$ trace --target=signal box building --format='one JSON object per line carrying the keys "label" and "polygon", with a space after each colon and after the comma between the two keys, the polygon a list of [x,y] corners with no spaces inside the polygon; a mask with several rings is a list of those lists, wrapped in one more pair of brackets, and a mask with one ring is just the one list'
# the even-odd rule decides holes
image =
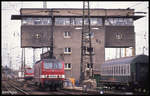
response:
{"label": "signal box building", "polygon": [[[21,26],[21,47],[24,48],[28,48],[30,47],[35,48],[50,47],[51,41],[52,24],[54,25],[53,30],[54,55],[55,55],[57,59],[60,59],[64,61],[65,65],[65,77],[68,78],[72,77],[76,80],[80,80],[80,71],[81,49],[81,40],[82,24],[82,20],[83,10],[81,9],[47,9],[38,9],[36,8],[32,9],[26,8],[24,8],[20,10],[20,15],[12,15],[12,19],[17,20],[21,20],[22,25]],[[91,36],[92,40],[93,54],[93,69],[95,74],[100,74],[101,70],[100,71],[101,64],[103,64],[105,60],[105,48],[126,48],[131,47],[135,48],[135,35],[133,22],[144,16],[135,16],[134,14],[134,10],[132,9],[90,9],[91,25],[91,30],[92,34]],[[88,24],[88,20],[85,20],[85,24]],[[88,69],[88,63],[87,65],[87,71]],[[87,50],[87,54],[89,54],[88,52]],[[87,37],[88,39],[88,34]]]}

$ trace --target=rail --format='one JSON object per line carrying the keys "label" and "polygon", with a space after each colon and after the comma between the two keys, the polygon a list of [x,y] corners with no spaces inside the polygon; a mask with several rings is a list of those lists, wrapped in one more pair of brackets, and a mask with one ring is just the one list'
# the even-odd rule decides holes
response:
{"label": "rail", "polygon": [[30,94],[21,89],[17,87],[12,84],[11,84],[8,82],[9,85],[22,93],[26,95],[28,95]]}

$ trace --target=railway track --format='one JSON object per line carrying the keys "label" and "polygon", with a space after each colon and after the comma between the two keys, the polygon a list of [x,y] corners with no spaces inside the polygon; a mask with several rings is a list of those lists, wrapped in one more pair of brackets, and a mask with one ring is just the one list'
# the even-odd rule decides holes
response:
{"label": "railway track", "polygon": [[[3,79],[2,84],[2,94],[13,95],[19,94],[20,96],[20,94],[23,95],[98,95],[102,94],[100,93],[101,91],[99,90],[84,92],[81,90],[65,89],[63,89],[55,91],[51,91],[48,89],[40,89],[36,86],[34,86],[34,85],[31,81],[29,82],[20,82],[13,80],[6,80],[4,81]],[[117,89],[117,91],[113,90],[103,90],[103,94],[106,95],[139,95],[139,92],[138,94],[131,92],[118,91]]]}
{"label": "railway track", "polygon": [[12,84],[9,85],[14,88],[18,91],[24,94],[24,95],[28,95],[30,94],[25,91],[19,88]]}
{"label": "railway track", "polygon": [[3,85],[2,90],[2,94],[13,95],[19,94],[22,95],[28,95],[30,94],[25,91],[21,89],[12,83],[11,83],[8,81],[2,81],[2,87]]}
{"label": "railway track", "polygon": [[[14,95],[13,93],[11,94],[8,90],[12,90],[10,91],[14,90],[12,91],[16,93],[15,94],[28,95],[80,95],[85,94],[87,93],[77,92],[79,91],[75,91],[71,90],[73,91],[62,89],[64,90],[51,91],[48,89],[43,89],[45,90],[40,89],[36,86],[35,86],[29,82],[20,82],[13,80],[6,80],[4,85],[8,86],[10,87],[8,88],[12,88],[7,90],[9,92],[9,95]],[[7,88],[2,88],[5,89]],[[7,82],[7,85],[6,84]]]}

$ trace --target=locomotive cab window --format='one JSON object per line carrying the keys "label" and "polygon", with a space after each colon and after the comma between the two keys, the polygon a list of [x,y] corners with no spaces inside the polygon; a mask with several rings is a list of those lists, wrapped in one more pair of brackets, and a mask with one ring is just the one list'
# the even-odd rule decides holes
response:
{"label": "locomotive cab window", "polygon": [[29,73],[33,73],[33,70],[31,69],[27,69],[26,72]]}
{"label": "locomotive cab window", "polygon": [[53,62],[45,62],[44,65],[44,69],[52,69],[53,68],[52,63]]}
{"label": "locomotive cab window", "polygon": [[62,66],[61,62],[54,62],[53,64],[53,68],[56,69],[61,69],[62,67]]}
{"label": "locomotive cab window", "polygon": [[44,62],[44,69],[61,69],[62,67],[62,66],[61,62],[55,62],[57,61],[53,62]]}

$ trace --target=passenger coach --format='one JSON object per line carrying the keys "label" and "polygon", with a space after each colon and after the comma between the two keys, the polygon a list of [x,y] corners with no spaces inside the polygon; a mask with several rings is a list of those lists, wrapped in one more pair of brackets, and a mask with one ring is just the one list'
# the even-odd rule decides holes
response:
{"label": "passenger coach", "polygon": [[149,67],[149,57],[145,55],[136,55],[138,56],[127,57],[115,59],[106,61],[101,67],[102,72],[101,73],[101,82],[107,82],[107,84],[105,83],[107,85],[112,86],[114,85],[118,87],[122,85],[125,87],[128,87],[124,85],[127,85],[128,85],[130,89],[139,89],[141,92],[142,90],[144,91],[148,90],[149,81],[148,77]]}

